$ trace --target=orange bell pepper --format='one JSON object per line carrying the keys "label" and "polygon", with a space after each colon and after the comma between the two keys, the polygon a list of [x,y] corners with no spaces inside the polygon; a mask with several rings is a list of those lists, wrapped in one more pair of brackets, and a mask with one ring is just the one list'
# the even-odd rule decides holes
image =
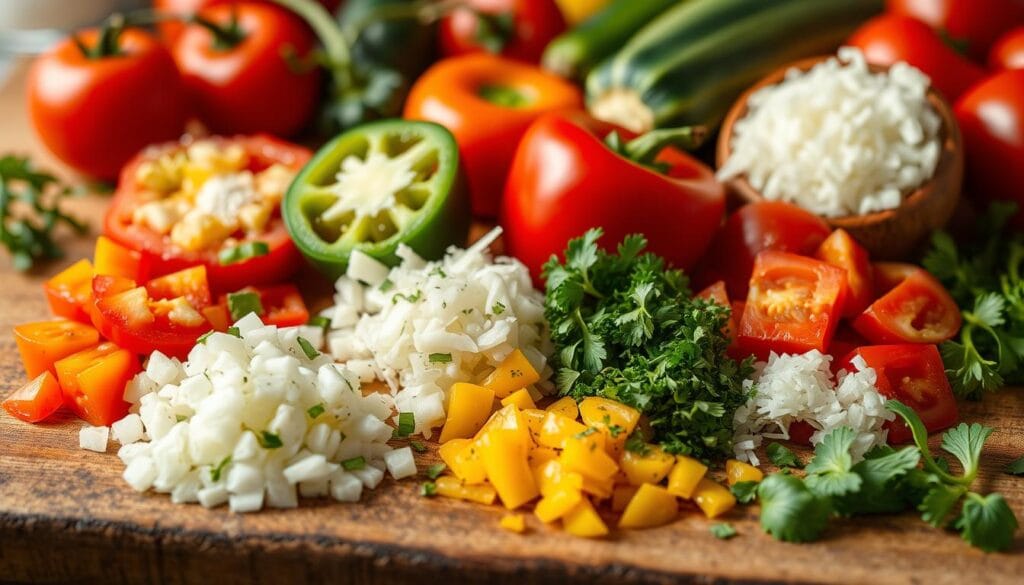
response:
{"label": "orange bell pepper", "polygon": [[141,253],[123,246],[102,235],[97,238],[94,254],[94,274],[101,275],[118,276],[131,279],[137,282],[145,280],[149,271]]}
{"label": "orange bell pepper", "polygon": [[100,340],[98,331],[94,328],[76,321],[64,320],[55,320],[22,324],[14,328],[15,340],[28,378],[33,379],[47,371],[51,371],[55,362],[76,352],[98,345]]}
{"label": "orange bell pepper", "polygon": [[14,392],[3,401],[2,405],[11,415],[24,421],[32,423],[39,422],[46,419],[60,408],[63,403],[63,398],[60,386],[52,373],[45,371],[30,382]]}
{"label": "orange bell pepper", "polygon": [[43,286],[52,314],[84,323],[90,323],[90,318],[87,311],[92,299],[92,287],[93,267],[91,262],[87,259],[82,259],[51,278]]}
{"label": "orange bell pepper", "polygon": [[129,405],[123,399],[125,386],[140,369],[136,355],[107,341],[95,347],[75,353],[58,361],[54,365],[63,393],[65,404],[84,420],[95,426],[108,426],[127,415]]}

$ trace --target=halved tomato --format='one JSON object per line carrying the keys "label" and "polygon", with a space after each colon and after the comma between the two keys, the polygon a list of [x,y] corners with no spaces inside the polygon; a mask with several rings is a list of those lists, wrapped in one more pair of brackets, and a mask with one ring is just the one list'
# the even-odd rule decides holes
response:
{"label": "halved tomato", "polygon": [[41,374],[14,392],[3,401],[2,406],[13,416],[28,423],[35,423],[44,420],[57,411],[63,405],[63,395],[56,377],[50,371],[46,371]]}
{"label": "halved tomato", "polygon": [[125,386],[139,370],[138,360],[133,353],[112,343],[106,342],[97,346],[71,355],[56,362],[55,367],[65,404],[84,420],[95,426],[108,426],[124,417],[128,411],[129,405],[123,399]]}
{"label": "halved tomato", "polygon": [[14,336],[28,379],[33,379],[45,372],[51,370],[55,362],[69,355],[99,344],[99,332],[91,326],[69,320],[56,320],[22,324],[14,327]]}
{"label": "halved tomato", "polygon": [[951,339],[960,329],[962,318],[958,307],[943,285],[924,269],[907,264],[876,263],[876,289],[886,291],[860,315],[852,323],[853,327],[868,340],[875,344],[914,343],[936,344]]}
{"label": "halved tomato", "polygon": [[764,360],[771,353],[802,353],[812,350],[826,352],[839,320],[847,289],[845,271],[820,261],[799,255],[773,251],[763,251],[756,257],[745,307],[739,326],[738,346]]}
{"label": "halved tomato", "polygon": [[54,315],[85,323],[90,323],[90,318],[86,309],[91,301],[92,293],[91,284],[94,273],[92,263],[87,259],[82,259],[51,278],[44,285],[44,289],[51,311]]}
{"label": "halved tomato", "polygon": [[815,257],[831,265],[845,270],[847,275],[848,294],[843,309],[843,316],[853,316],[858,315],[866,309],[874,299],[873,273],[869,260],[868,252],[851,237],[849,233],[840,228],[833,231],[831,235],[822,242],[815,253]]}
{"label": "halved tomato", "polygon": [[[859,355],[877,374],[876,389],[885,397],[899,400],[916,411],[929,432],[934,432],[953,426],[959,419],[957,405],[943,365],[940,353],[934,344],[897,344],[893,345],[876,345],[857,348],[844,361],[847,368],[854,357]],[[913,438],[910,430],[902,420],[898,418],[885,425],[889,429],[888,443],[907,443]]]}

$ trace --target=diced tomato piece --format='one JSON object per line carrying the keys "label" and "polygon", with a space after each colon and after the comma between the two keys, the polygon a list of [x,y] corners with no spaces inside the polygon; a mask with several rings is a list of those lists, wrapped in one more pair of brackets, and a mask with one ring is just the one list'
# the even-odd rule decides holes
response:
{"label": "diced tomato piece", "polygon": [[840,228],[835,230],[819,247],[815,254],[816,258],[836,267],[846,271],[848,292],[843,310],[843,316],[857,316],[868,307],[874,299],[873,271],[869,261],[868,252],[850,236],[848,232]]}
{"label": "diced tomato piece", "polygon": [[27,422],[32,423],[43,421],[57,411],[63,404],[62,392],[56,377],[49,371],[45,371],[17,390],[2,402],[2,406],[13,416]]}
{"label": "diced tomato piece", "polygon": [[126,385],[139,370],[138,358],[131,352],[112,343],[106,342],[92,348],[76,353],[56,362],[55,367],[62,391],[65,404],[84,420],[95,426],[107,426],[127,415],[129,405],[123,398]]}
{"label": "diced tomato piece", "polygon": [[811,438],[816,431],[814,427],[806,421],[799,420],[791,423],[788,429],[789,437],[790,441],[797,444],[810,445],[811,443]]}
{"label": "diced tomato piece", "polygon": [[[309,312],[298,289],[293,284],[284,284],[266,287],[247,287],[235,292],[253,292],[259,295],[263,311],[259,316],[265,324],[286,327],[303,325],[309,322]],[[227,294],[220,299],[218,305],[229,320],[233,322],[228,311]]]}
{"label": "diced tomato piece", "polygon": [[211,295],[207,277],[207,270],[205,264],[169,274],[149,281],[145,286],[151,297],[155,299],[173,299],[177,297],[185,297],[194,308],[201,309],[211,304]]}
{"label": "diced tomato piece", "polygon": [[90,320],[86,307],[91,303],[93,270],[92,263],[87,259],[82,259],[51,278],[44,285],[44,289],[51,311],[54,315],[88,324]]}
{"label": "diced tomato piece", "polygon": [[915,272],[921,270],[921,267],[913,264],[894,262],[873,262],[872,268],[874,287],[874,295],[876,299],[884,295],[900,284]]}
{"label": "diced tomato piece", "polygon": [[853,327],[868,340],[874,344],[917,343],[937,344],[950,339],[959,331],[962,320],[958,306],[940,282],[922,268],[901,264],[877,264],[875,272],[879,288],[886,288],[901,276],[901,280],[882,295],[852,322]]}
{"label": "diced tomato piece", "polygon": [[125,247],[106,237],[101,235],[97,239],[94,255],[94,270],[96,275],[108,275],[124,277],[139,281],[144,280],[148,273],[148,262],[144,261],[143,256],[140,252]]}
{"label": "diced tomato piece", "polygon": [[812,350],[826,352],[839,320],[846,293],[846,276],[843,270],[814,259],[784,252],[764,251],[757,255],[744,311],[740,322],[738,340],[739,347],[765,360],[770,353],[802,353]]}
{"label": "diced tomato piece", "polygon": [[[925,344],[899,344],[895,345],[876,345],[857,348],[844,360],[846,369],[850,369],[853,358],[859,355],[877,374],[876,388],[882,396],[899,400],[916,411],[929,432],[936,432],[954,425],[959,419],[957,405],[943,365],[940,353],[935,345]],[[888,441],[895,444],[908,442],[913,438],[910,430],[900,418],[885,424],[889,431]]]}
{"label": "diced tomato piece", "polygon": [[33,379],[43,373],[52,369],[55,362],[69,355],[98,344],[100,340],[98,331],[91,326],[69,320],[57,320],[22,324],[14,328],[14,336],[28,379]]}
{"label": "diced tomato piece", "polygon": [[870,345],[870,342],[864,338],[847,324],[841,324],[837,329],[830,344],[829,351],[833,358],[831,365],[833,372],[836,372],[844,366],[844,359],[854,350],[860,347]]}

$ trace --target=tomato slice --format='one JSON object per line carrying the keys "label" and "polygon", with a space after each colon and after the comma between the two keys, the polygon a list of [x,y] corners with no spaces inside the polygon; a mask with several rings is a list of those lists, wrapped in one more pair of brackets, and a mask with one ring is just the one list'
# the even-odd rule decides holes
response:
{"label": "tomato slice", "polygon": [[[867,365],[875,370],[877,375],[876,388],[885,397],[900,400],[916,412],[929,432],[934,432],[953,426],[959,419],[957,405],[937,346],[928,344],[897,344],[893,345],[876,345],[857,348],[844,360],[846,368],[856,355],[862,357]],[[910,430],[900,418],[885,424],[889,431],[888,443],[908,443],[913,438]]]}
{"label": "tomato slice", "polygon": [[99,343],[99,332],[91,326],[69,320],[56,320],[22,324],[14,327],[14,337],[28,378],[33,379],[43,373],[52,369],[55,362],[67,356]]}
{"label": "tomato slice", "polygon": [[[853,320],[852,325],[866,339],[875,344],[912,343],[937,344],[950,339],[959,331],[962,319],[958,306],[940,282],[923,269],[912,265],[879,263],[875,266],[876,281],[878,290],[887,290],[861,314]],[[890,288],[893,282],[899,282]]]}
{"label": "tomato slice", "polygon": [[[188,145],[171,143],[149,148],[142,152],[123,169],[117,190],[104,221],[104,234],[122,245],[140,252],[151,267],[151,277],[160,276],[204,264],[211,289],[219,292],[239,289],[247,285],[276,283],[288,279],[303,262],[291,239],[276,207],[261,232],[248,234],[241,230],[232,234],[219,245],[195,251],[186,250],[174,244],[169,234],[163,234],[135,221],[135,212],[143,205],[154,200],[154,193],[146,188],[138,178],[141,166],[150,165],[168,155],[188,153]],[[278,163],[297,172],[309,159],[311,154],[307,149],[265,135],[203,139],[222,151],[238,145],[244,150],[247,162],[243,170],[259,173]],[[268,253],[228,264],[221,264],[220,254],[225,250],[248,242],[261,242],[267,245]],[[189,181],[205,181],[211,171],[194,169],[185,177]]]}
{"label": "tomato slice", "polygon": [[82,259],[51,278],[44,285],[44,289],[51,311],[54,315],[88,324],[90,320],[87,308],[91,302],[92,291],[91,286],[92,278],[94,273],[92,263],[87,259]]}
{"label": "tomato slice", "polygon": [[874,299],[873,271],[869,261],[868,252],[850,236],[848,232],[840,228],[835,230],[818,248],[815,254],[816,258],[838,268],[845,270],[847,277],[848,293],[843,309],[843,316],[857,316],[868,307]]}
{"label": "tomato slice", "polygon": [[177,297],[185,297],[194,308],[199,309],[205,308],[211,304],[211,295],[207,277],[207,270],[205,266],[200,265],[151,280],[144,286],[149,294],[155,299],[173,299]]}
{"label": "tomato slice", "polygon": [[106,342],[92,348],[73,354],[58,361],[55,366],[65,405],[72,409],[79,417],[95,426],[108,426],[127,415],[129,404],[123,400],[125,386],[140,369],[136,356],[131,352],[112,343]]}
{"label": "tomato slice", "polygon": [[846,294],[846,276],[843,270],[811,258],[782,252],[764,251],[757,256],[750,282],[750,290],[739,326],[738,343],[740,348],[765,360],[770,353],[802,353],[812,350],[826,352],[838,322]]}
{"label": "tomato slice", "polygon": [[2,406],[13,416],[27,422],[32,423],[43,421],[57,411],[63,405],[63,395],[56,377],[49,371],[45,371],[17,390],[2,402]]}
{"label": "tomato slice", "polygon": [[145,260],[140,252],[128,248],[102,235],[97,238],[94,254],[94,274],[118,276],[135,280],[143,280],[149,270],[149,262]]}

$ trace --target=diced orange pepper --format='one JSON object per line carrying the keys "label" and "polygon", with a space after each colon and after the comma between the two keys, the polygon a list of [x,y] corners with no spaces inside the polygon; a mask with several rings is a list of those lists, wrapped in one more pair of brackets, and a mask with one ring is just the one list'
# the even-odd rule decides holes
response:
{"label": "diced orange pepper", "polygon": [[54,315],[85,323],[91,323],[87,308],[92,301],[92,289],[93,267],[91,262],[87,259],[82,259],[51,278],[44,285],[44,289],[51,311]]}
{"label": "diced orange pepper", "polygon": [[467,383],[455,383],[451,389],[446,421],[441,433],[439,440],[442,444],[454,439],[471,437],[481,428],[491,415],[495,393],[491,389]]}
{"label": "diced orange pepper", "polygon": [[625,509],[619,523],[620,528],[647,528],[664,525],[674,520],[678,514],[678,502],[675,496],[669,493],[665,488],[649,483],[645,483],[640,486]]}
{"label": "diced orange pepper", "polygon": [[588,500],[585,497],[580,503],[563,518],[563,528],[569,533],[576,536],[590,538],[596,538],[604,536],[608,534],[608,528]]}
{"label": "diced orange pepper", "polygon": [[527,460],[527,446],[523,444],[519,430],[497,428],[488,431],[482,438],[482,458],[488,479],[497,491],[504,505],[509,509],[514,509],[528,502],[538,496],[539,492]]}
{"label": "diced orange pepper", "polygon": [[599,433],[595,433],[588,436],[575,435],[566,439],[563,450],[559,459],[565,469],[578,472],[585,477],[604,482],[611,480],[619,470],[618,464],[603,450],[603,436]]}
{"label": "diced orange pepper", "polygon": [[729,489],[714,481],[704,478],[699,483],[693,493],[693,499],[705,514],[709,518],[714,518],[724,513],[733,508],[736,504],[736,499]]}
{"label": "diced orange pepper", "polygon": [[615,512],[623,512],[639,488],[637,486],[629,485],[619,485],[614,488],[612,496],[611,509]]}
{"label": "diced orange pepper", "polygon": [[58,361],[54,365],[64,397],[64,403],[74,411],[79,417],[95,426],[108,426],[124,417],[129,409],[123,397],[126,384],[139,370],[138,358],[128,351],[119,348],[112,343],[103,343],[98,346],[75,353]]}
{"label": "diced orange pepper", "polygon": [[498,398],[503,398],[515,391],[539,382],[540,376],[520,350],[516,349],[505,358],[483,383],[484,386],[490,388]]}
{"label": "diced orange pepper", "polygon": [[489,505],[493,504],[497,496],[497,493],[494,487],[488,484],[466,485],[456,478],[452,476],[445,475],[435,479],[436,494],[449,498],[475,502],[480,504]]}
{"label": "diced orange pepper", "polygon": [[43,421],[58,410],[63,405],[63,394],[56,378],[50,371],[45,371],[30,382],[12,393],[3,401],[2,406],[13,416],[27,422],[34,423]]}
{"label": "diced orange pepper", "polygon": [[454,475],[466,484],[479,484],[486,481],[486,472],[483,465],[480,447],[473,439],[454,439],[441,445],[439,449],[439,455]]}
{"label": "diced orange pepper", "polygon": [[541,498],[535,507],[534,512],[538,519],[545,523],[549,523],[561,518],[577,507],[584,498],[579,490],[567,486],[557,489]]}
{"label": "diced orange pepper", "polygon": [[587,431],[587,427],[572,419],[557,412],[549,411],[544,417],[537,440],[540,445],[552,448],[563,448],[566,440],[574,436],[581,435]]}
{"label": "diced orange pepper", "polygon": [[763,480],[764,476],[763,472],[756,467],[746,463],[733,459],[726,460],[726,472],[728,483],[731,486],[741,482],[753,481],[754,482],[759,482]]}
{"label": "diced orange pepper", "polygon": [[549,412],[554,412],[575,421],[579,418],[579,412],[576,401],[570,396],[560,398],[545,409]]}
{"label": "diced orange pepper", "polygon": [[620,465],[630,484],[638,486],[647,483],[656,484],[666,477],[673,467],[676,461],[674,456],[664,452],[658,445],[648,445],[645,454],[627,451],[623,454],[620,460]]}
{"label": "diced orange pepper", "polygon": [[[620,436],[625,437],[632,433],[639,421],[640,414],[637,410],[617,401],[599,397],[588,397],[579,402],[578,407],[580,416],[583,423],[587,426],[601,430],[613,438]],[[614,428],[614,434],[608,429]]]}
{"label": "diced orange pepper", "polygon": [[704,477],[707,471],[707,466],[693,458],[682,456],[677,456],[675,465],[670,472],[668,478],[668,491],[678,497],[689,499],[692,497],[695,490]]}
{"label": "diced orange pepper", "polygon": [[102,235],[97,240],[94,255],[94,274],[99,275],[107,275],[128,278],[140,282],[146,280],[148,271],[140,252],[125,247]]}
{"label": "diced orange pepper", "polygon": [[578,473],[564,470],[560,462],[556,460],[551,460],[531,468],[535,482],[541,495],[546,496],[564,487],[568,487],[578,491],[582,490],[584,481],[583,476]]}
{"label": "diced orange pepper", "polygon": [[526,531],[525,517],[521,514],[507,514],[500,520],[499,524],[502,528],[508,531],[521,534]]}
{"label": "diced orange pepper", "polygon": [[536,409],[536,406],[529,392],[524,388],[514,392],[501,400],[501,405],[506,406],[513,404],[521,410]]}
{"label": "diced orange pepper", "polygon": [[535,447],[528,452],[528,457],[531,467],[535,467],[548,461],[557,460],[559,454],[556,450],[546,447]]}
{"label": "diced orange pepper", "polygon": [[55,372],[53,368],[55,362],[74,353],[97,346],[100,341],[99,333],[94,327],[75,321],[67,320],[57,320],[28,323],[16,326],[13,330],[16,344],[29,380],[47,371]]}

